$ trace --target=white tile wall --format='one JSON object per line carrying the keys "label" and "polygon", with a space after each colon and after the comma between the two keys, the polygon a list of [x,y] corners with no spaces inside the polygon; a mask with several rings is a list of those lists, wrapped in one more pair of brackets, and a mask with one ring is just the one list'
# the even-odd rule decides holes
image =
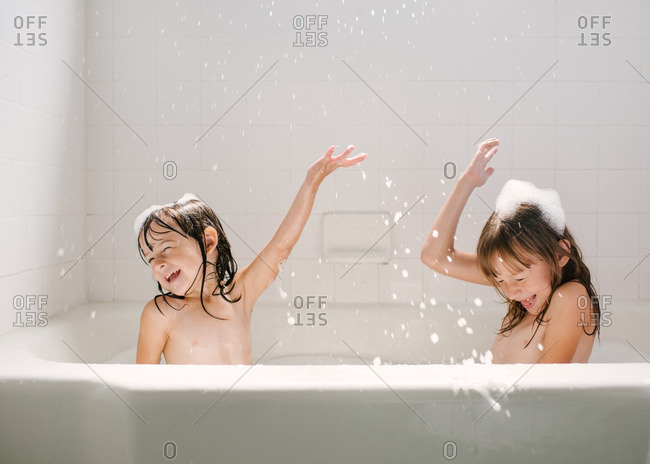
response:
{"label": "white tile wall", "polygon": [[[0,195],[3,205],[0,209],[0,239],[2,243],[0,282],[0,335],[13,330],[17,312],[38,311],[38,307],[16,307],[15,303],[28,295],[45,296],[48,302],[40,309],[51,315],[83,302],[87,297],[87,261],[77,259],[87,250],[85,236],[85,216],[86,208],[85,85],[66,64],[83,77],[85,51],[84,28],[85,5],[82,1],[72,0],[52,4],[43,0],[26,3],[4,2],[0,5],[0,16],[4,19],[0,27],[0,138]],[[14,19],[30,15],[45,17],[45,23],[40,30],[36,25],[16,29]],[[26,45],[28,32],[45,33],[46,45]]]}
{"label": "white tile wall", "polygon": [[[9,20],[0,24],[0,176],[2,238],[21,244],[3,251],[2,295],[51,291],[51,307],[65,307],[81,300],[148,299],[156,291],[147,268],[136,256],[131,225],[134,217],[149,204],[169,202],[190,190],[204,197],[223,219],[240,266],[247,264],[272,235],[299,188],[307,168],[333,144],[340,150],[351,144],[370,155],[361,167],[337,172],[322,185],[310,219],[279,284],[261,298],[287,302],[293,294],[324,292],[333,300],[363,302],[494,298],[492,290],[438,276],[418,262],[420,247],[455,180],[443,179],[444,163],[453,162],[459,175],[470,160],[478,137],[499,136],[503,144],[492,164],[496,174],[476,193],[492,205],[503,183],[512,176],[559,190],[570,224],[603,292],[630,298],[647,297],[650,257],[622,279],[648,252],[650,86],[649,31],[650,6],[644,1],[602,2],[612,19],[610,47],[579,47],[577,16],[595,14],[587,0],[552,4],[540,1],[404,3],[364,2],[327,5],[310,2],[233,2],[202,0],[171,2],[112,0],[69,1],[54,8],[45,2],[33,2],[48,18],[46,47],[14,47],[15,29]],[[402,211],[423,193],[427,197],[394,227],[395,260],[387,266],[360,263],[342,278],[345,267],[319,263],[322,214],[333,211]],[[297,47],[292,20],[296,14],[328,14],[327,47]],[[472,250],[490,208],[473,194],[457,231],[458,245]],[[61,274],[109,228],[102,240],[59,282]],[[163,163],[175,162],[179,173],[174,180],[163,179]],[[0,332],[10,330],[13,309],[2,312]],[[17,6],[2,5],[2,18],[24,13]],[[84,78],[101,99],[62,63],[63,58]],[[40,241],[44,229],[55,231]],[[534,84],[557,59],[551,71]],[[253,85],[276,62],[272,70]]]}

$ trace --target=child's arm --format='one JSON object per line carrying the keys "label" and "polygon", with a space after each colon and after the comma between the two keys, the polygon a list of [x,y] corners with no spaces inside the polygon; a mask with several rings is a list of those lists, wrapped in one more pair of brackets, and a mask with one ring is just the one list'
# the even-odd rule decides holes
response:
{"label": "child's arm", "polygon": [[437,217],[421,251],[421,259],[423,263],[440,273],[462,280],[480,284],[489,285],[489,283],[478,268],[476,254],[460,251],[454,249],[454,237],[462,211],[474,188],[482,186],[494,171],[492,167],[485,168],[487,164],[496,152],[499,141],[495,138],[481,142],[473,159],[465,171],[460,177]]}
{"label": "child's arm", "polygon": [[325,177],[338,168],[354,166],[364,160],[368,155],[362,154],[349,159],[348,155],[355,149],[351,145],[340,155],[332,157],[335,147],[331,146],[325,155],[317,161],[309,168],[305,179],[288,212],[271,240],[251,263],[242,269],[239,280],[243,285],[243,297],[246,302],[246,307],[250,310],[259,296],[270,284],[279,272],[280,265],[286,260],[301,234],[304,227],[310,215],[318,188]]}
{"label": "child's arm", "polygon": [[144,308],[141,316],[140,325],[140,329],[137,347],[136,363],[141,364],[159,364],[168,337],[165,317],[156,308],[154,300],[151,300]]}
{"label": "child's arm", "polygon": [[580,339],[584,333],[584,326],[590,323],[592,317],[591,312],[591,306],[588,304],[581,308],[580,301],[590,301],[589,296],[583,285],[577,282],[567,282],[556,289],[553,295],[545,317],[547,324],[542,345],[544,351],[548,350],[538,362],[543,363],[570,363],[573,359],[577,350]]}

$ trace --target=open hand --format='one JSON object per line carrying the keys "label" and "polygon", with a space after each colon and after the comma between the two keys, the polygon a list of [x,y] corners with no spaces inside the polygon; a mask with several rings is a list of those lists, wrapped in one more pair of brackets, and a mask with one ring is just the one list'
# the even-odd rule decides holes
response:
{"label": "open hand", "polygon": [[357,164],[367,158],[367,154],[363,153],[352,158],[348,158],[348,155],[354,150],[354,146],[350,145],[344,152],[337,156],[332,156],[336,146],[331,146],[323,157],[316,161],[308,170],[308,176],[319,183],[328,175],[339,167],[349,167]]}
{"label": "open hand", "polygon": [[476,154],[465,171],[463,175],[465,177],[471,182],[474,187],[479,187],[484,184],[494,171],[494,167],[486,167],[489,162],[497,151],[499,143],[499,140],[495,138],[491,138],[484,141],[479,144]]}

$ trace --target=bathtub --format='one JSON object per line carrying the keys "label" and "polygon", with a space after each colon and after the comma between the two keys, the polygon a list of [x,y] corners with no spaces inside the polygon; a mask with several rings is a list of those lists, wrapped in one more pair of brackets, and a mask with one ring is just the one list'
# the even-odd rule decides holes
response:
{"label": "bathtub", "polygon": [[325,308],[296,310],[287,305],[256,307],[253,316],[254,366],[140,366],[134,364],[141,303],[91,304],[51,318],[45,327],[20,328],[0,338],[0,461],[4,463],[75,463],[232,462],[331,463],[516,462],[608,462],[647,463],[650,433],[650,363],[650,301],[615,301],[606,309],[612,313],[588,364],[564,365],[490,365],[483,362],[505,308],[497,303],[393,306],[328,304]]}

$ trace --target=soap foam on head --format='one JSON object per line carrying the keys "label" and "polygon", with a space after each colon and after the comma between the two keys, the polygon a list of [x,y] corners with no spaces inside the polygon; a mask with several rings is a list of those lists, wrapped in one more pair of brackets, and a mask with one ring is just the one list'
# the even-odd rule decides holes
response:
{"label": "soap foam on head", "polygon": [[137,238],[144,223],[149,216],[152,213],[166,207],[171,207],[175,204],[182,204],[187,203],[192,200],[201,200],[192,193],[187,193],[174,203],[168,203],[164,205],[153,205],[148,208],[144,211],[135,219],[134,224],[134,231]]}
{"label": "soap foam on head", "polygon": [[530,182],[522,181],[512,179],[507,181],[496,200],[495,211],[501,219],[507,219],[513,216],[522,203],[533,204],[539,208],[545,221],[553,228],[556,233],[562,235],[564,231],[566,223],[565,214],[561,204],[559,195],[554,189],[540,189]]}

